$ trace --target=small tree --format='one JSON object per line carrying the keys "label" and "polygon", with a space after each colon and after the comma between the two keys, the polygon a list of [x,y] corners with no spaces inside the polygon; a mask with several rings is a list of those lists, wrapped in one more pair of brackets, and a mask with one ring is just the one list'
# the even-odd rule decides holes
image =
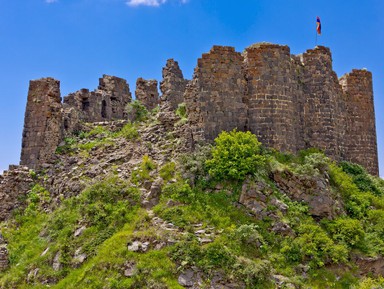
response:
{"label": "small tree", "polygon": [[219,180],[227,179],[238,180],[244,180],[247,175],[256,174],[258,170],[264,170],[266,161],[265,157],[260,154],[261,148],[260,150],[261,145],[256,136],[250,132],[237,132],[235,129],[230,132],[223,131],[215,140],[215,145],[212,150],[212,158],[206,161],[206,165],[211,176]]}
{"label": "small tree", "polygon": [[134,121],[143,121],[147,119],[148,115],[148,111],[144,105],[139,101],[137,100],[135,100],[130,103],[127,104],[125,108],[125,111],[127,115],[129,120]]}

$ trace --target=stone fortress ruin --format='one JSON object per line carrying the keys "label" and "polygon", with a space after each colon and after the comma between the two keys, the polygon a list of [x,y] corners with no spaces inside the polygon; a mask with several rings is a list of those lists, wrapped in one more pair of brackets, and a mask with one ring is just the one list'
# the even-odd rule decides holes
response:
{"label": "stone fortress ruin", "polygon": [[[331,53],[328,48],[321,46],[311,49],[300,55],[291,55],[289,47],[266,43],[262,43],[249,46],[243,53],[236,52],[233,47],[214,46],[209,53],[205,53],[198,61],[192,80],[185,80],[176,60],[170,59],[163,69],[163,79],[160,83],[161,96],[158,94],[158,81],[139,78],[136,84],[135,97],[150,110],[160,104],[175,109],[181,102],[186,104],[193,141],[211,141],[222,131],[236,129],[243,131],[248,130],[255,134],[264,145],[280,150],[294,153],[302,149],[314,147],[324,150],[326,154],[336,160],[347,160],[363,165],[371,174],[378,175],[378,163],[372,81],[372,74],[366,70],[353,70],[339,79],[333,70]],[[128,83],[123,79],[117,77],[104,75],[99,81],[99,87],[93,91],[82,89],[61,99],[59,81],[52,78],[46,78],[30,81],[22,143],[21,164],[36,169],[43,164],[49,162],[57,147],[67,134],[73,133],[81,122],[94,122],[126,119],[124,107],[133,100]]]}

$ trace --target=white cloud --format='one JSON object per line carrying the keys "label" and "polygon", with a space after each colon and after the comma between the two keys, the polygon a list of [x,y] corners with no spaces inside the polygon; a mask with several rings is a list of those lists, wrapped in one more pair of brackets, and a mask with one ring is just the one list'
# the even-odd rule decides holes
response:
{"label": "white cloud", "polygon": [[[158,7],[168,2],[170,0],[129,0],[125,3],[128,5],[134,7],[141,6],[145,6]],[[178,2],[182,4],[185,4],[190,1],[188,0],[177,0]],[[51,1],[53,0],[49,0]]]}
{"label": "white cloud", "polygon": [[49,4],[54,3],[59,1],[57,0],[45,0],[45,2]]}
{"label": "white cloud", "polygon": [[127,5],[135,7],[138,6],[150,6],[157,7],[165,3],[166,3],[167,0],[129,0],[128,2],[127,0]]}

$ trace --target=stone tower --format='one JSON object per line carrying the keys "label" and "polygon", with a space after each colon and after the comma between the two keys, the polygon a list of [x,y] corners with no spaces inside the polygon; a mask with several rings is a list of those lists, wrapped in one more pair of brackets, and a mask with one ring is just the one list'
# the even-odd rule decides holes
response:
{"label": "stone tower", "polygon": [[378,175],[378,167],[377,148],[376,137],[375,116],[373,96],[372,77],[371,71],[363,70],[358,70],[354,69],[351,73],[347,74],[340,78],[340,82],[346,96],[346,121],[345,144],[344,142],[345,149],[342,155],[342,159],[354,162],[363,165],[371,174]]}
{"label": "stone tower", "polygon": [[304,136],[305,148],[314,147],[324,150],[328,155],[338,159],[342,148],[342,144],[339,138],[340,133],[338,127],[343,128],[343,112],[340,106],[342,102],[342,90],[336,74],[332,68],[332,57],[329,48],[318,46],[314,49],[308,50],[302,55],[302,62],[304,66],[303,74],[304,114]]}
{"label": "stone tower", "polygon": [[208,140],[213,140],[220,132],[224,130],[228,131],[236,128],[241,131],[245,130],[247,114],[247,108],[243,101],[245,94],[245,85],[243,69],[243,58],[240,53],[236,52],[233,47],[228,47],[214,46],[209,53],[204,54],[198,61],[198,65],[195,69],[193,80],[188,85],[184,97],[186,104],[192,129],[203,134],[204,138]]}
{"label": "stone tower", "polygon": [[62,120],[62,109],[60,91],[60,82],[52,78],[42,78],[42,79],[30,81],[27,104],[25,115],[23,136],[22,141],[21,164],[26,165],[31,168],[36,168],[37,166],[49,161],[63,137]]}
{"label": "stone tower", "polygon": [[285,151],[296,152],[297,148],[297,141],[296,128],[298,124],[298,117],[296,109],[296,104],[298,95],[292,72],[293,65],[291,59],[290,50],[288,46],[283,46],[272,44],[263,43],[250,46],[244,51],[244,58],[245,76],[247,84],[245,103],[248,108],[248,123],[247,128],[253,133],[257,135],[262,143],[270,147]]}

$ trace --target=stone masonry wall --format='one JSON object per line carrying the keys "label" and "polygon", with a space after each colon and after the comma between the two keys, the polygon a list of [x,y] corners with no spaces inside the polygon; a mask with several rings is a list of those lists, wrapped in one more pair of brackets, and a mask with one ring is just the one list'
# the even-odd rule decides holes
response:
{"label": "stone masonry wall", "polygon": [[58,145],[62,139],[63,135],[62,122],[62,116],[60,90],[60,82],[52,78],[42,78],[42,79],[30,81],[26,111],[22,141],[21,164],[34,168],[43,163],[49,162]]}
{"label": "stone masonry wall", "polygon": [[341,77],[340,82],[346,95],[346,110],[347,114],[346,121],[345,144],[345,149],[342,155],[343,159],[364,165],[371,174],[378,175],[378,166],[377,151],[376,136],[375,117],[373,97],[372,78],[372,73],[365,70],[354,70],[352,72]]}
{"label": "stone masonry wall", "polygon": [[378,169],[374,111],[372,92],[372,81],[368,72],[354,71],[341,80],[344,92],[332,67],[332,57],[329,48],[318,46],[300,55],[290,55],[289,47],[263,43],[249,46],[242,56],[230,47],[214,46],[209,53],[205,54],[198,60],[193,79],[187,86],[184,96],[194,140],[204,139],[211,142],[222,130],[230,131],[234,128],[251,130],[266,145],[280,150],[294,152],[298,150],[314,147],[324,150],[327,155],[337,160],[350,160],[363,165],[372,173],[378,175]]}
{"label": "stone masonry wall", "polygon": [[247,85],[247,90],[245,99],[248,109],[248,124],[247,128],[258,136],[261,142],[270,147],[285,151],[295,152],[297,148],[297,140],[295,128],[297,127],[298,117],[295,104],[296,102],[297,90],[292,73],[292,64],[289,47],[271,44],[257,44],[247,48],[244,53],[245,58],[244,62]]}
{"label": "stone masonry wall", "polygon": [[163,68],[162,73],[163,79],[160,84],[160,88],[162,93],[160,100],[163,103],[168,103],[172,109],[176,109],[180,103],[184,102],[184,98],[183,95],[185,91],[188,80],[184,80],[183,74],[179,67],[178,62],[173,59],[168,59],[165,67]]}
{"label": "stone masonry wall", "polygon": [[124,113],[125,107],[132,99],[128,84],[124,79],[113,76],[103,75],[103,77],[99,79],[99,85],[96,90],[91,92],[87,89],[82,89],[65,97],[64,98],[64,103],[70,107],[74,107],[78,110],[80,119],[87,122],[93,122],[120,119],[124,118],[125,112]]}
{"label": "stone masonry wall", "polygon": [[229,131],[236,128],[241,131],[245,130],[247,114],[247,108],[243,101],[245,94],[245,86],[244,73],[242,67],[243,57],[231,47],[214,46],[209,53],[205,54],[198,60],[198,64],[195,70],[193,81],[188,86],[184,96],[190,121],[194,131],[202,133],[205,139],[212,140],[223,130]]}
{"label": "stone masonry wall", "polygon": [[314,147],[322,149],[331,157],[338,159],[343,146],[340,128],[344,129],[343,121],[342,96],[342,90],[336,74],[332,68],[332,57],[329,48],[318,46],[315,49],[309,50],[302,55],[302,62],[304,67],[303,76],[304,116],[304,132],[303,132],[305,148]]}
{"label": "stone masonry wall", "polygon": [[[107,96],[111,106],[106,106],[106,113],[105,118],[114,120],[115,119],[120,119],[124,118],[125,112],[125,108],[128,103],[132,101],[132,97],[127,80],[113,76],[103,75],[103,77],[99,79],[99,86],[97,91],[102,94],[103,97]],[[102,111],[102,118],[103,116],[103,109]]]}
{"label": "stone masonry wall", "polygon": [[151,110],[155,108],[159,103],[159,99],[158,84],[157,80],[146,80],[142,78],[138,78],[136,84],[136,89],[135,93],[136,99],[140,101],[148,110]]}
{"label": "stone masonry wall", "polygon": [[[157,80],[146,80],[139,78],[136,84],[136,98],[150,110],[155,108],[161,101],[163,109],[170,108],[175,109],[179,103],[185,102],[193,141],[212,141],[222,130],[229,131],[233,129],[253,131],[266,146],[285,151],[292,152],[311,147],[322,149],[328,155],[336,160],[349,160],[364,165],[372,174],[378,174],[378,165],[372,83],[371,73],[364,70],[354,70],[339,80],[332,68],[332,57],[329,48],[318,46],[300,55],[291,55],[289,47],[265,43],[249,46],[242,55],[232,47],[215,46],[199,59],[191,81],[185,80],[177,62],[172,59],[168,60],[163,70],[163,79],[160,86],[163,96],[159,99],[158,84]],[[21,164],[34,168],[50,161],[52,155],[65,134],[75,131],[81,121],[94,122],[126,118],[124,108],[132,99],[127,82],[120,78],[105,75],[100,79],[98,88],[91,93],[87,88],[68,95],[61,104],[59,81],[49,78],[31,81],[25,118],[21,159]]]}
{"label": "stone masonry wall", "polygon": [[10,166],[9,170],[4,171],[3,175],[0,175],[0,222],[8,218],[11,214],[12,210],[21,206],[22,202],[20,197],[25,196],[30,190],[32,186],[33,182],[29,172],[29,168],[24,166]]}

